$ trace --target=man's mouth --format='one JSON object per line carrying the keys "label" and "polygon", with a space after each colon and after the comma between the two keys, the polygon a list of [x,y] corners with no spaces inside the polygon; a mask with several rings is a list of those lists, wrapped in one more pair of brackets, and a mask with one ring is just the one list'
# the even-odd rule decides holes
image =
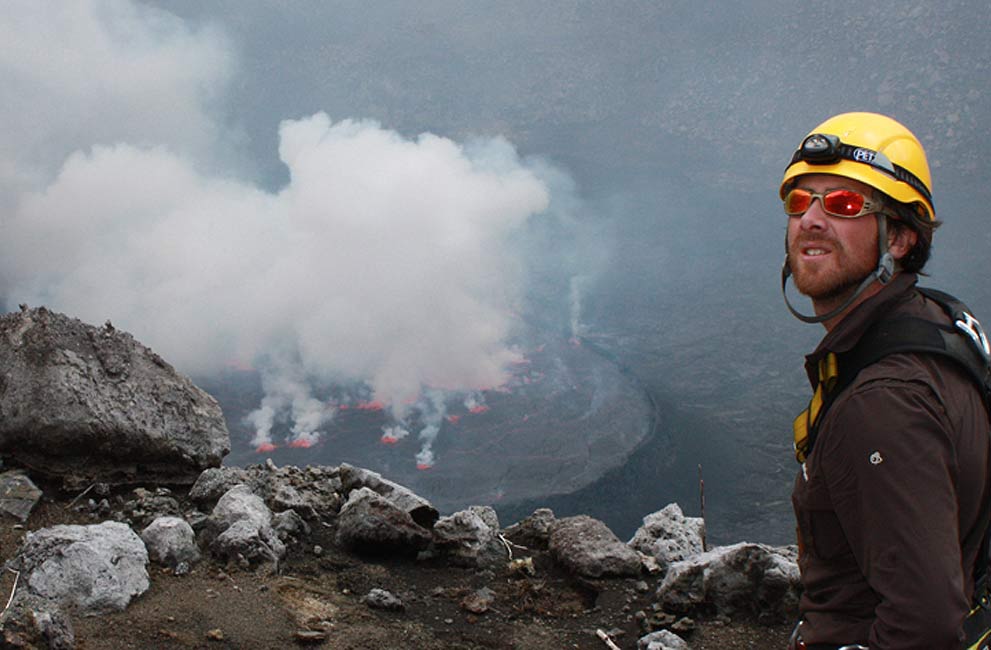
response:
{"label": "man's mouth", "polygon": [[829,243],[822,240],[805,240],[796,242],[795,249],[804,257],[819,257],[827,255],[833,252],[833,247]]}

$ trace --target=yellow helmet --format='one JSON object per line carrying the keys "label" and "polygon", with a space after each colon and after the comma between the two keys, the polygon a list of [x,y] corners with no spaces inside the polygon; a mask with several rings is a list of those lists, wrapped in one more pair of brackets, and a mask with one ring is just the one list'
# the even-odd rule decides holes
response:
{"label": "yellow helmet", "polygon": [[818,173],[836,175],[863,182],[902,203],[918,206],[919,216],[934,222],[935,218],[931,190],[931,176],[924,149],[912,132],[894,119],[876,113],[853,112],[833,116],[815,128],[802,142],[785,171],[779,192],[782,199],[791,180],[801,175]]}

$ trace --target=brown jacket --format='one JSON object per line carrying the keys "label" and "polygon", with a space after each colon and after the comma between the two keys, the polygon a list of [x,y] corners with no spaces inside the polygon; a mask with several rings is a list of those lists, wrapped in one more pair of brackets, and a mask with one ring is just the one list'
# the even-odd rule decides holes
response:
{"label": "brown jacket", "polygon": [[[865,368],[838,397],[823,418],[815,446],[796,478],[792,499],[797,518],[804,595],[801,600],[802,636],[806,643],[866,644],[873,650],[938,650],[960,648],[962,621],[970,607],[975,562],[982,542],[981,516],[989,507],[989,420],[978,389],[963,369],[950,359],[919,353],[898,353]],[[917,316],[940,322],[950,322],[941,308],[914,290],[915,274],[900,274],[883,290],[854,309],[822,341],[816,351],[807,357],[806,369],[815,388],[817,362],[829,351],[840,353],[850,350],[871,324],[884,315]]]}

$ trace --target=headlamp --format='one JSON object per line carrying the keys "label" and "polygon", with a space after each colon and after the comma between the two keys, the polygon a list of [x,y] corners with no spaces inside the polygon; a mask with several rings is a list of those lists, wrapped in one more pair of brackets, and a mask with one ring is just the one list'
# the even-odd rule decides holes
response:
{"label": "headlamp", "polygon": [[867,165],[911,186],[932,204],[932,196],[927,186],[920,179],[907,169],[892,162],[884,153],[864,147],[857,147],[843,143],[839,137],[832,134],[814,133],[807,136],[793,156],[789,166],[801,161],[813,165],[824,165],[837,163],[841,160],[848,160]]}
{"label": "headlamp", "polygon": [[840,137],[834,135],[814,133],[808,136],[802,143],[799,152],[801,155],[801,159],[813,164],[826,164],[836,162],[840,157],[839,150],[841,143]]}

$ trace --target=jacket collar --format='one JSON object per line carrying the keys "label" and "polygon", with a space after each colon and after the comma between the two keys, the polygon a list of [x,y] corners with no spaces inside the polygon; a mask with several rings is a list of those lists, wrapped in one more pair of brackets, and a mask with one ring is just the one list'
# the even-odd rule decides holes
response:
{"label": "jacket collar", "polygon": [[814,388],[818,381],[818,362],[830,352],[841,354],[853,348],[869,327],[899,304],[910,299],[918,279],[916,274],[904,272],[898,274],[876,294],[855,307],[831,330],[824,337],[814,352],[806,356],[805,368],[811,384]]}

